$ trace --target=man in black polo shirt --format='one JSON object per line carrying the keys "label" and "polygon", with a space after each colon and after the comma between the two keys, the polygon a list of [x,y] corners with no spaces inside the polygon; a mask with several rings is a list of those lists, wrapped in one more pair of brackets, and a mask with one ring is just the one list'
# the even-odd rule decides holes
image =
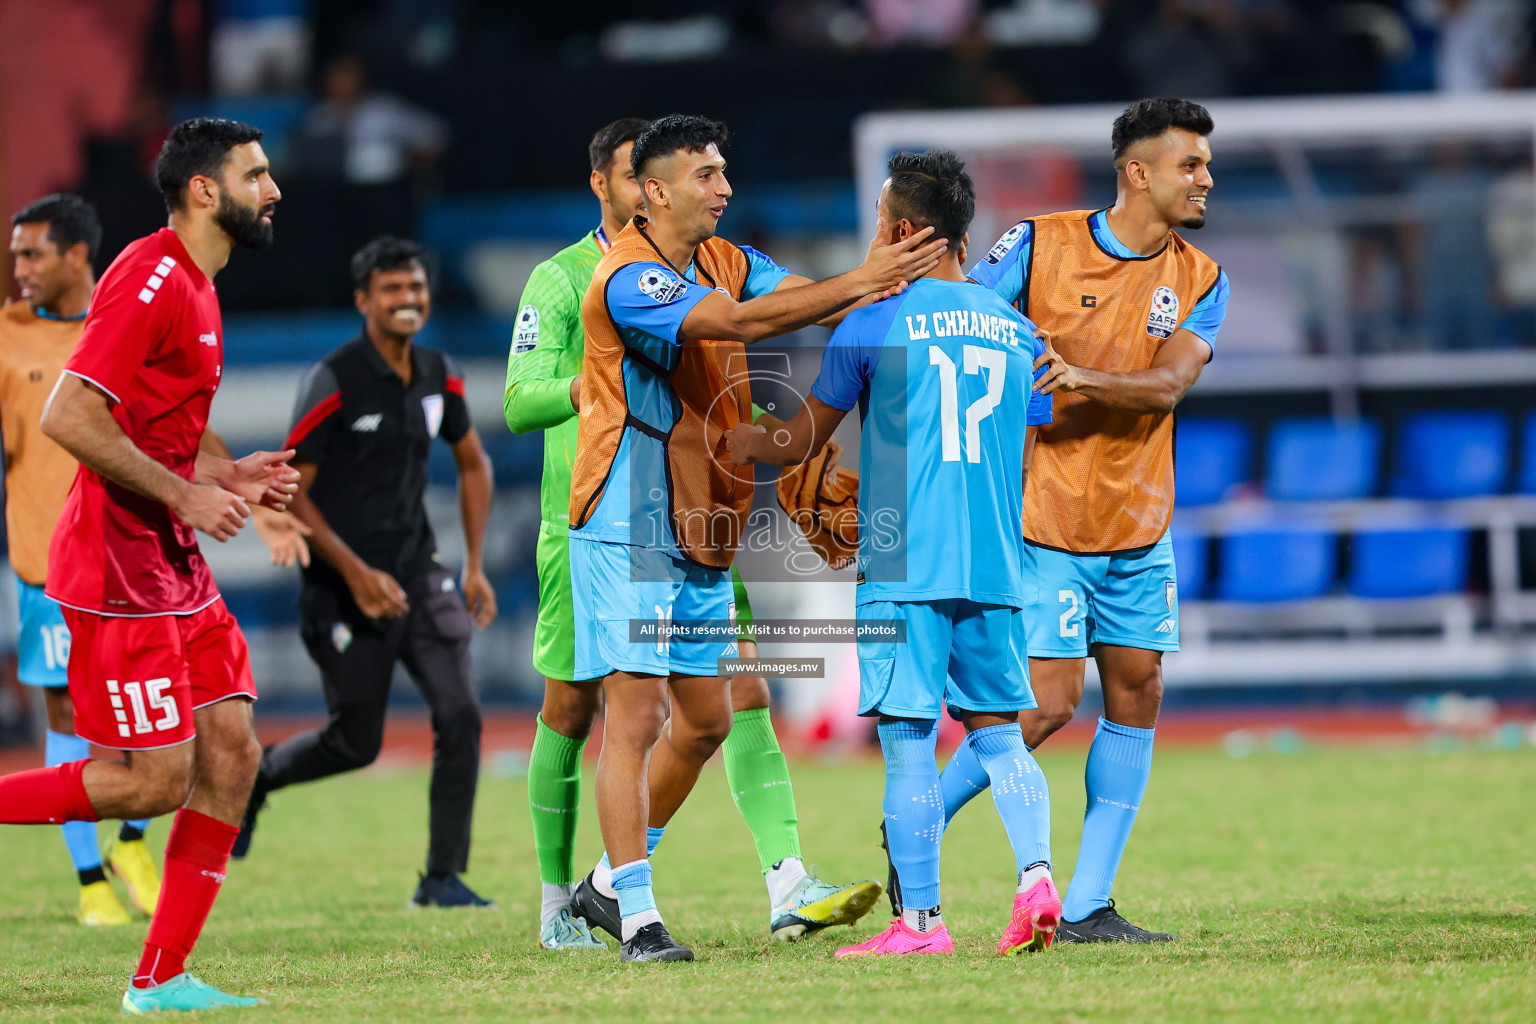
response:
{"label": "man in black polo shirt", "polygon": [[[423,250],[413,242],[386,236],[373,240],[352,258],[356,306],[365,319],[363,333],[313,366],[302,384],[287,447],[296,449],[301,482],[291,510],[309,527],[314,558],[306,569],[299,603],[303,641],[320,669],[330,717],[324,728],[266,747],[234,855],[243,857],[268,792],[366,766],[380,751],[391,678],[397,661],[403,664],[431,707],[435,744],[430,796],[430,843],[425,873],[411,901],[418,906],[488,906],[458,878],[467,866],[482,720],[470,670],[471,620],[483,629],[496,617],[496,598],[481,566],[482,543],[493,490],[492,469],[468,414],[462,379],[446,354],[411,344],[431,312]],[[465,550],[461,597],[451,572],[436,562],[436,547],[423,502],[432,439],[448,441],[458,466]]]}

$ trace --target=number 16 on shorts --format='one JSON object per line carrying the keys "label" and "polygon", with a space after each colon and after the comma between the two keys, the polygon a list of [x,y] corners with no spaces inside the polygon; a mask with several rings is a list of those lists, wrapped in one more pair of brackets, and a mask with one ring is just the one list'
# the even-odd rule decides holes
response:
{"label": "number 16 on shorts", "polygon": [[121,684],[116,680],[106,680],[106,686],[120,737],[175,730],[181,721],[179,709],[169,692],[173,684],[170,678],[163,677],[142,682],[133,681]]}

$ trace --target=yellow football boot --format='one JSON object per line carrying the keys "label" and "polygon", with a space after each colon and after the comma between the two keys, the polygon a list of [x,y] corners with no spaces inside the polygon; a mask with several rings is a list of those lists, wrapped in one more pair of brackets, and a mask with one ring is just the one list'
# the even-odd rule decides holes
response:
{"label": "yellow football boot", "polygon": [[78,920],[84,926],[117,926],[131,923],[131,918],[108,881],[97,881],[81,887]]}
{"label": "yellow football boot", "polygon": [[125,882],[132,902],[146,915],[152,917],[157,904],[160,890],[160,881],[158,873],[143,840],[125,841],[114,836],[104,851],[107,867]]}

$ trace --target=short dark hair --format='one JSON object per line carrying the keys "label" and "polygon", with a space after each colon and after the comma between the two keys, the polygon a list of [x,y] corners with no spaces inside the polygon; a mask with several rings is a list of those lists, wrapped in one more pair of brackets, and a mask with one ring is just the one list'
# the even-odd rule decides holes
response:
{"label": "short dark hair", "polygon": [[82,197],[72,194],[51,194],[33,202],[14,214],[10,220],[13,225],[49,223],[47,237],[54,243],[61,255],[78,243],[86,243],[89,262],[94,266],[99,250],[103,233],[100,219],[94,207]]}
{"label": "short dark hair", "polygon": [[1186,100],[1174,98],[1146,98],[1133,103],[1114,121],[1111,140],[1114,160],[1118,164],[1129,147],[1139,141],[1158,137],[1171,128],[1187,130],[1201,136],[1209,136],[1214,129],[1214,123],[1208,111],[1203,106]]}
{"label": "short dark hair", "polygon": [[729,136],[726,124],[695,115],[673,114],[655,120],[638,133],[632,153],[631,162],[637,178],[644,178],[643,171],[647,164],[681,150],[694,153],[702,152],[710,145],[723,146]]}
{"label": "short dark hair", "polygon": [[383,234],[369,242],[355,253],[351,262],[351,274],[356,291],[368,292],[374,271],[385,272],[407,268],[414,264],[421,266],[430,279],[430,272],[425,251],[422,246],[411,240]]}
{"label": "short dark hair", "polygon": [[922,227],[932,225],[938,237],[948,238],[952,252],[967,231],[975,213],[976,195],[973,182],[956,153],[948,150],[929,150],[922,153],[903,151],[893,156],[888,163],[889,181],[886,193],[888,209]]}
{"label": "short dark hair", "polygon": [[589,157],[592,171],[605,173],[612,162],[616,150],[626,143],[636,140],[640,134],[651,122],[647,119],[635,117],[624,117],[607,124],[594,135],[589,145]]}
{"label": "short dark hair", "polygon": [[198,117],[179,123],[172,129],[163,145],[156,164],[157,183],[168,208],[172,213],[185,208],[185,188],[194,176],[216,177],[232,149],[237,146],[262,140],[265,132],[249,124],[222,118]]}

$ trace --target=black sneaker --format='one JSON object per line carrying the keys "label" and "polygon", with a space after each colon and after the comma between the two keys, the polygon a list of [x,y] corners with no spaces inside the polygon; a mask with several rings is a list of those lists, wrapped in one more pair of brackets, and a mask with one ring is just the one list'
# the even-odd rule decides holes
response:
{"label": "black sneaker", "polygon": [[1115,902],[1111,899],[1108,906],[1094,912],[1080,921],[1075,922],[1061,921],[1056,932],[1057,941],[1077,943],[1098,942],[1112,942],[1151,943],[1176,941],[1176,936],[1168,933],[1154,932],[1136,926],[1125,920],[1115,909]]}
{"label": "black sneaker", "polygon": [[661,922],[654,922],[639,929],[631,939],[621,944],[621,960],[628,962],[653,961],[692,961],[694,957],[692,951],[676,942]]}
{"label": "black sneaker", "polygon": [[572,916],[584,919],[590,927],[601,928],[614,938],[622,941],[621,918],[617,899],[605,896],[596,889],[590,872],[576,888],[570,900],[569,907]]}
{"label": "black sneaker", "polygon": [[898,874],[890,855],[886,825],[883,820],[880,827],[881,835],[881,849],[885,852],[888,865],[888,877],[886,889],[892,909],[894,917],[900,918],[903,911],[901,888]]}
{"label": "black sneaker", "polygon": [[266,805],[266,790],[258,773],[240,823],[240,830],[231,851],[230,857],[234,860],[242,860],[247,856],[252,840],[258,814]]}
{"label": "black sneaker", "polygon": [[481,897],[462,882],[457,874],[441,876],[421,875],[418,887],[410,901],[413,907],[427,907],[432,906],[446,908],[468,907],[475,908],[492,908],[496,906],[495,902]]}

